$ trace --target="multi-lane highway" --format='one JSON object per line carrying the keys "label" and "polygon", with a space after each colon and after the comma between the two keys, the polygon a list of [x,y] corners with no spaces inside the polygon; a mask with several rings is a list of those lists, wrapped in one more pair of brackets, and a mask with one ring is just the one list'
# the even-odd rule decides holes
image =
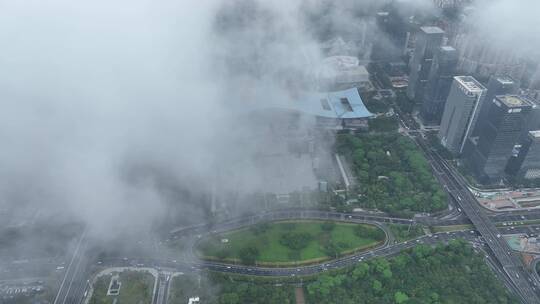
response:
{"label": "multi-lane highway", "polygon": [[[230,273],[266,276],[287,276],[291,277],[319,273],[332,269],[347,267],[364,260],[379,257],[396,255],[402,251],[420,244],[435,244],[441,242],[445,243],[453,239],[464,239],[474,244],[484,244],[488,243],[475,230],[449,232],[423,236],[413,240],[394,244],[389,242],[378,248],[316,265],[284,268],[273,268],[225,264],[198,260],[190,249],[183,260],[148,258],[129,258],[121,257],[105,259],[101,267],[112,267],[131,266],[136,264],[174,271],[183,272],[204,269]],[[384,216],[368,214],[349,214],[311,210],[283,210],[240,218],[213,225],[211,229],[204,225],[175,229],[173,235],[179,237],[183,235],[188,248],[192,249],[201,234],[218,232],[253,224],[264,220],[297,219],[332,219],[355,222],[370,222],[380,226],[387,232],[382,223],[416,224],[414,219],[398,219]],[[64,283],[60,293],[59,299],[66,299],[56,303],[82,303],[87,285],[86,281],[89,276],[88,267],[79,266],[79,275],[70,275],[71,271],[68,270],[66,282],[71,282],[72,287],[68,289],[69,283]],[[169,285],[166,276],[160,275],[156,292],[154,303],[165,303]],[[486,258],[498,276],[504,275],[505,283],[515,289],[513,282],[497,261],[495,256],[489,252]],[[536,231],[540,226],[531,228],[523,227],[517,227],[511,231],[517,233],[532,229]],[[500,227],[501,231],[512,227]],[[81,262],[81,265],[89,266],[88,263]],[[72,265],[77,263],[76,257]]]}
{"label": "multi-lane highway", "polygon": [[66,269],[58,291],[53,303],[53,304],[80,303],[80,295],[84,293],[85,285],[87,281],[88,258],[86,256],[86,249],[87,243],[85,242],[86,234],[86,229],[81,235],[73,251],[72,257]]}
{"label": "multi-lane highway", "polygon": [[443,184],[448,192],[463,211],[478,231],[484,238],[487,244],[505,273],[513,284],[516,292],[522,299],[526,303],[539,303],[540,300],[531,282],[532,280],[529,273],[524,268],[520,260],[514,255],[513,255],[509,246],[502,238],[496,227],[468,189],[467,184],[463,179],[459,173],[434,151],[430,149],[422,139],[416,138],[416,142],[423,150],[434,169],[436,175]]}
{"label": "multi-lane highway", "polygon": [[[222,223],[210,225],[203,224],[189,227],[180,227],[171,231],[170,237],[191,236],[185,239],[189,249],[183,261],[167,259],[139,259],[138,262],[147,266],[183,271],[191,269],[204,269],[232,273],[267,276],[296,276],[313,274],[351,265],[370,258],[394,255],[418,244],[433,244],[459,238],[465,239],[471,242],[479,242],[485,245],[486,255],[489,264],[499,277],[503,276],[505,284],[509,287],[527,303],[540,303],[530,276],[502,238],[501,234],[516,233],[527,231],[531,233],[540,230],[540,226],[536,227],[506,226],[497,228],[494,223],[513,223],[540,219],[540,211],[526,213],[522,211],[499,213],[490,213],[479,205],[460,175],[435,152],[430,149],[420,138],[414,138],[425,153],[434,169],[436,176],[454,200],[454,204],[459,207],[459,211],[440,218],[428,217],[417,217],[413,219],[394,218],[385,214],[366,212],[349,214],[316,210],[280,210],[232,219]],[[425,236],[410,241],[395,244],[388,242],[376,249],[316,265],[288,268],[271,268],[225,264],[198,260],[192,252],[199,236],[206,233],[215,233],[250,225],[264,221],[283,220],[285,219],[329,219],[354,222],[372,223],[382,228],[388,236],[388,231],[385,225],[390,223],[410,225],[420,224],[429,225],[448,225],[472,223],[477,231],[448,232]],[[80,303],[84,297],[89,273],[89,262],[82,253],[84,246],[79,243],[68,268],[54,303]],[[169,285],[167,277],[160,275],[154,303],[165,303]],[[128,266],[130,261],[123,258],[105,260],[103,266]]]}

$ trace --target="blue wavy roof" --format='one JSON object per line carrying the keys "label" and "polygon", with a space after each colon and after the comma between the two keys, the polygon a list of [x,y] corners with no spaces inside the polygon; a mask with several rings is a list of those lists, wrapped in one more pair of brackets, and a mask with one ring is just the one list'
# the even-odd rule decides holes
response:
{"label": "blue wavy roof", "polygon": [[316,92],[306,93],[289,105],[292,110],[321,117],[334,118],[366,118],[374,116],[365,106],[356,88],[347,89],[347,90],[323,93]]}

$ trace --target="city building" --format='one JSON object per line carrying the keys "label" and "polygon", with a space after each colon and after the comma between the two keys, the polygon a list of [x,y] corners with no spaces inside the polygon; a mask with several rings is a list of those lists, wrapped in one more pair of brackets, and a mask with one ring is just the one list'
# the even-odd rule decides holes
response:
{"label": "city building", "polygon": [[529,131],[528,133],[529,135],[527,141],[523,144],[521,152],[523,161],[521,163],[519,172],[519,176],[528,179],[536,179],[540,178],[540,130],[536,130],[534,131]]}
{"label": "city building", "polygon": [[433,3],[440,8],[446,9],[447,8],[457,8],[464,5],[472,3],[472,0],[433,0]]}
{"label": "city building", "polygon": [[481,106],[484,100],[486,89],[475,78],[468,76],[455,76],[444,109],[438,136],[443,146],[453,153],[460,154],[463,152],[464,144],[474,128],[478,117],[478,110]]}
{"label": "city building", "polygon": [[349,56],[332,56],[324,59],[318,69],[317,74],[319,89],[327,91],[345,90],[351,88],[360,88],[365,91],[372,89],[372,86],[369,79],[369,74],[367,70],[364,66],[359,64],[359,60],[357,57]]}
{"label": "city building", "polygon": [[527,117],[532,108],[532,103],[526,98],[515,95],[502,95],[494,98],[488,112],[487,119],[480,124],[478,136],[469,139],[470,148],[467,148],[468,152],[466,158],[469,166],[478,179],[482,182],[489,183],[495,183],[500,181],[504,176],[507,165],[514,152],[516,144],[519,142],[520,136],[527,123]]}
{"label": "city building", "polygon": [[365,106],[359,94],[358,89],[352,88],[353,89],[331,92],[298,92],[293,98],[293,100],[281,100],[269,107],[260,108],[258,113],[264,113],[264,115],[271,115],[274,120],[281,118],[284,124],[285,122],[313,121],[315,127],[325,129],[368,129],[368,120],[374,116]]}
{"label": "city building", "polygon": [[[487,90],[486,94],[485,101],[480,109],[479,116],[478,120],[481,122],[485,121],[487,117],[489,111],[489,107],[494,104],[491,102],[496,96],[503,95],[510,95],[518,93],[519,85],[511,77],[507,76],[491,76],[487,86]],[[472,132],[476,135],[478,134],[478,127]]]}
{"label": "city building", "polygon": [[530,114],[529,117],[527,125],[527,131],[538,130],[540,130],[540,95],[538,91],[534,94],[531,94],[529,98],[533,105],[532,104],[532,109]]}
{"label": "city building", "polygon": [[410,73],[409,82],[407,90],[407,96],[412,100],[419,102],[421,102],[424,95],[424,90],[427,82],[433,59],[436,50],[441,46],[443,41],[444,31],[438,27],[428,26],[420,27],[420,31],[417,33],[416,38],[414,53],[409,65],[410,69]]}
{"label": "city building", "polygon": [[[487,38],[476,33],[472,33],[464,28],[462,32],[456,35],[455,39],[452,41],[452,45],[458,49],[460,54],[459,58],[458,69],[460,72],[475,76],[479,79],[487,79],[492,75],[509,75],[514,79],[522,79],[526,70],[526,61],[511,48],[494,47]],[[474,20],[469,21],[474,23]]]}
{"label": "city building", "polygon": [[533,131],[528,131],[526,139],[520,144],[515,146],[514,153],[507,166],[507,173],[514,175],[520,178],[529,179],[536,179],[540,178],[540,130]]}
{"label": "city building", "polygon": [[447,99],[453,79],[458,59],[458,55],[457,50],[449,46],[443,46],[438,49],[435,55],[429,74],[425,92],[421,110],[421,116],[425,124],[433,124],[438,125],[441,121],[445,103]]}

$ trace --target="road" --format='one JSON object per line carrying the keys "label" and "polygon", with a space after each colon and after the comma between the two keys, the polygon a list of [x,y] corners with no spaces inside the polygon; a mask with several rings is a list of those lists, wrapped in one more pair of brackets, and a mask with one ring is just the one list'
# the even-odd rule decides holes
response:
{"label": "road", "polygon": [[168,274],[163,273],[159,273],[158,278],[157,284],[158,286],[152,302],[152,304],[166,304],[168,299],[168,294],[170,282],[170,277],[172,277]]}
{"label": "road", "polygon": [[540,300],[530,281],[532,281],[529,274],[524,268],[520,260],[512,254],[509,246],[500,236],[499,232],[484,210],[480,206],[473,195],[469,190],[466,183],[458,172],[441,157],[435,151],[431,150],[423,140],[416,137],[416,142],[422,149],[428,158],[437,176],[442,182],[448,192],[470,220],[479,233],[483,236],[498,262],[513,284],[516,292],[522,299],[526,303],[540,303]]}
{"label": "road", "polygon": [[[174,271],[183,272],[201,269],[205,269],[228,273],[281,277],[314,274],[327,271],[331,269],[336,269],[351,266],[361,261],[380,257],[396,255],[405,250],[420,244],[425,244],[432,245],[440,243],[446,243],[451,240],[460,239],[464,239],[471,242],[482,243],[480,235],[475,231],[468,231],[448,232],[422,236],[405,242],[383,246],[372,250],[344,257],[334,260],[319,264],[304,266],[281,268],[274,268],[253,266],[237,265],[205,261],[178,261],[154,259],[137,259],[136,262],[143,264],[147,267],[155,267]],[[134,261],[127,261],[121,258],[108,258],[103,263],[103,267],[116,267],[129,266]]]}
{"label": "road", "polygon": [[[136,264],[179,272],[187,272],[205,269],[227,273],[281,277],[290,277],[320,273],[333,269],[351,266],[361,261],[381,257],[397,255],[404,250],[411,248],[419,244],[425,244],[432,245],[438,243],[445,243],[454,239],[465,239],[478,247],[488,245],[476,230],[439,233],[431,235],[426,235],[410,241],[394,244],[388,244],[379,248],[316,265],[284,268],[274,268],[251,266],[235,265],[197,260],[194,255],[188,254],[185,260],[179,260],[147,258],[127,259],[119,257],[107,259],[103,261],[102,267],[114,267],[131,266]],[[319,211],[295,211],[293,212],[282,212],[240,219],[213,226],[214,230],[205,232],[217,232],[253,223],[262,217],[275,219],[313,216],[321,219],[328,218],[343,219],[341,220],[363,222],[362,216],[358,215]],[[485,246],[486,256],[486,260],[495,273],[506,285],[515,289],[513,281],[509,278],[489,248]],[[169,285],[164,275],[160,274],[157,288],[153,303],[166,304]],[[72,288],[69,297],[74,301],[65,303],[79,303],[83,297],[85,288]],[[500,230],[509,229],[508,233],[525,233],[530,230],[535,231],[540,230],[540,225],[529,227],[517,227],[513,230],[508,227],[501,227]],[[188,235],[192,236],[189,247],[195,246],[197,232],[191,231]],[[87,275],[81,275],[82,286],[85,286]]]}
{"label": "road", "polygon": [[54,304],[65,304],[80,303],[80,295],[84,293],[84,289],[81,293],[81,289],[86,288],[87,277],[88,259],[86,256],[86,244],[85,240],[86,236],[86,230],[84,230],[79,239],[75,248],[71,259],[65,272],[58,291],[53,303]]}

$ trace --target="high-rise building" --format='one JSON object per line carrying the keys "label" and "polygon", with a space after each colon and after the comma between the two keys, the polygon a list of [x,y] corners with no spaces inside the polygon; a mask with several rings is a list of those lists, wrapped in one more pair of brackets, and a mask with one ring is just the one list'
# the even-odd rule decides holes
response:
{"label": "high-rise building", "polygon": [[[489,112],[489,107],[494,104],[491,102],[496,96],[501,95],[509,95],[516,94],[519,88],[518,84],[514,80],[508,76],[491,76],[487,86],[487,90],[486,94],[485,101],[480,109],[478,121],[481,122],[485,121]],[[479,130],[478,126],[482,124],[480,122],[473,132],[476,136]]]}
{"label": "high-rise building", "polygon": [[458,154],[462,153],[466,139],[471,135],[476,123],[478,116],[478,110],[482,105],[486,90],[477,80],[469,76],[455,76],[445,106],[438,136],[443,146],[453,153]]}
{"label": "high-rise building", "polygon": [[424,95],[424,91],[431,67],[435,51],[441,46],[443,41],[444,31],[438,27],[428,26],[420,27],[420,31],[417,33],[414,53],[410,65],[410,69],[409,84],[407,90],[407,95],[410,99],[421,102]]}
{"label": "high-rise building", "polygon": [[[458,70],[469,75],[473,75],[479,79],[487,79],[492,75],[500,74],[509,75],[514,79],[522,79],[526,70],[526,61],[516,52],[515,48],[500,47],[494,46],[490,43],[489,38],[484,35],[479,34],[474,31],[469,31],[470,27],[466,26],[467,22],[465,22],[461,33],[457,34],[451,45],[457,48],[460,54],[458,66]],[[473,20],[468,22],[474,22]]]}
{"label": "high-rise building", "polygon": [[457,64],[458,58],[458,54],[457,50],[449,46],[443,46],[437,49],[429,74],[422,105],[421,114],[425,124],[440,124],[444,108],[444,106],[448,96]]}
{"label": "high-rise building", "polygon": [[471,0],[433,0],[434,4],[439,7],[444,9],[447,8],[457,8],[464,5],[469,4],[473,1]]}
{"label": "high-rise building", "polygon": [[533,131],[529,131],[528,134],[529,134],[527,139],[523,145],[521,150],[520,155],[523,160],[521,164],[519,172],[519,176],[528,179],[536,179],[540,178],[540,130]]}
{"label": "high-rise building", "polygon": [[540,178],[540,130],[536,130],[534,131],[528,131],[526,137],[521,144],[515,146],[515,154],[510,159],[506,170],[506,172],[519,178],[530,179],[536,179]]}
{"label": "high-rise building", "polygon": [[473,138],[469,141],[473,145],[470,149],[470,153],[467,157],[467,161],[480,181],[485,182],[498,182],[503,178],[508,162],[512,156],[515,146],[519,142],[520,136],[527,123],[527,117],[532,108],[532,104],[528,99],[514,95],[505,95],[501,96],[496,96],[491,102],[494,104],[489,107],[487,118],[479,127],[478,137]]}
{"label": "high-rise building", "polygon": [[528,119],[527,127],[526,131],[540,130],[540,96],[538,93],[533,95],[533,97],[529,99],[532,103],[532,109]]}

